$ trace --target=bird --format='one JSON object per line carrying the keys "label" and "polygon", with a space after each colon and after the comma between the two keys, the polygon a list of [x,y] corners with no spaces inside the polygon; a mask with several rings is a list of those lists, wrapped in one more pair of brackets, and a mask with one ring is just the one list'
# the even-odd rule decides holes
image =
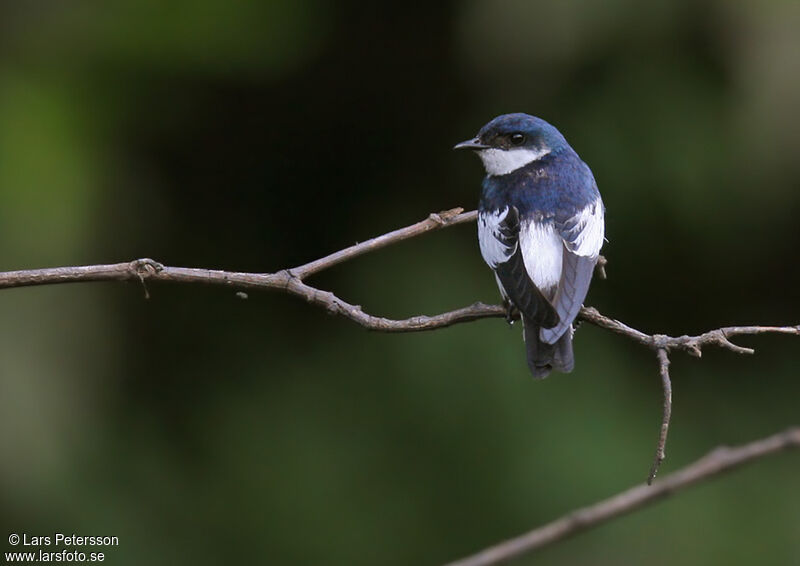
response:
{"label": "bird", "polygon": [[553,371],[568,373],[574,369],[573,325],[587,294],[605,237],[605,207],[591,171],[556,128],[543,119],[524,113],[499,115],[482,127],[476,137],[457,144],[453,149],[474,151],[482,161],[485,170],[478,210],[478,236],[481,255],[493,272],[507,311],[507,318],[511,323],[514,308],[520,313],[529,369],[535,379],[545,378]]}

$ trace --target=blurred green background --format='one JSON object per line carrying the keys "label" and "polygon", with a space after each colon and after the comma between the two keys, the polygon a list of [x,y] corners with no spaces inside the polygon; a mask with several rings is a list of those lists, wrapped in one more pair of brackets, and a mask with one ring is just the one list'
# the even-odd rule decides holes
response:
{"label": "blurred green background", "polygon": [[[800,3],[793,1],[478,0],[436,3],[209,0],[107,2],[38,0],[0,3],[0,270],[110,262],[149,256],[167,264],[264,272],[293,266],[447,208],[476,206],[482,172],[478,160],[449,150],[498,113],[531,112],[555,124],[593,170],[607,205],[608,280],[595,282],[587,303],[646,332],[684,334],[737,323],[800,323],[800,159]],[[650,464],[660,420],[661,389],[652,352],[586,324],[577,332],[575,372],[535,383],[528,375],[519,328],[492,319],[417,335],[377,335],[281,294],[251,293],[247,302],[214,287],[152,285],[148,301],[139,285],[90,284],[6,290],[0,294],[0,525],[7,533],[116,535],[121,546],[107,549],[108,564],[432,565],[462,556],[644,480]],[[755,465],[527,558],[518,564],[800,564],[800,454],[787,454]],[[786,336],[738,340],[758,350],[751,358],[709,349],[701,360],[673,355],[674,409],[665,474],[719,445],[745,442],[798,422],[800,343]],[[377,315],[403,317],[498,300],[494,280],[480,258],[472,224],[406,242],[337,267],[313,280]]]}

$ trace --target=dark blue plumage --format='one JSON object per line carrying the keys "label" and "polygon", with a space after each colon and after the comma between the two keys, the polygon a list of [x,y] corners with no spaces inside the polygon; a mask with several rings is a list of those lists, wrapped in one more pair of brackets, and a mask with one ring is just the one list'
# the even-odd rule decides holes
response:
{"label": "dark blue plumage", "polygon": [[586,295],[604,237],[604,207],[591,172],[558,131],[544,120],[525,114],[510,114],[497,117],[482,128],[477,137],[457,145],[456,149],[473,149],[482,158],[486,171],[479,207],[479,239],[484,260],[493,269],[503,298],[519,310],[523,320],[529,367],[535,377],[545,377],[553,369],[564,372],[571,371],[574,365],[572,349],[572,324]]}

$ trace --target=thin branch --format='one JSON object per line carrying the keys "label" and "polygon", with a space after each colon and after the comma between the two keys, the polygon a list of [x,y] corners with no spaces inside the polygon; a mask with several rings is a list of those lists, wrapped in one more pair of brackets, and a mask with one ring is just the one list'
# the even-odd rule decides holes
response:
{"label": "thin branch", "polygon": [[709,331],[696,336],[685,335],[677,337],[656,334],[650,335],[633,328],[620,321],[602,315],[594,308],[583,307],[580,313],[580,318],[585,321],[597,326],[627,337],[635,342],[653,349],[662,349],[683,351],[695,357],[702,357],[702,347],[714,345],[741,354],[754,354],[754,349],[742,347],[732,343],[728,338],[734,336],[773,333],[793,335],[800,335],[800,325],[790,326],[739,326],[725,327]]}
{"label": "thin branch", "polygon": [[430,214],[428,218],[417,223],[388,233],[354,245],[321,258],[290,270],[292,274],[301,279],[358,256],[419,235],[446,227],[473,221],[477,218],[477,211],[463,212],[464,208],[459,207],[448,210]]}
{"label": "thin branch", "polygon": [[[0,289],[56,284],[109,281],[149,281],[220,286],[238,290],[270,290],[283,292],[300,297],[332,314],[342,315],[370,330],[390,332],[411,332],[432,330],[485,318],[504,318],[507,310],[501,305],[488,305],[480,302],[448,312],[430,316],[424,315],[401,319],[389,319],[364,313],[360,306],[349,303],[332,293],[321,290],[305,283],[296,273],[305,267],[271,273],[251,273],[167,266],[147,257],[123,263],[64,267],[0,272]],[[740,353],[752,353],[754,350],[729,343],[728,336],[770,333],[800,335],[800,326],[741,326],[716,329],[697,336],[672,337],[661,335],[648,335],[621,322],[601,314],[593,307],[585,307],[580,310],[579,319],[599,327],[627,337],[635,342],[653,349],[682,350],[698,356],[702,346],[715,345]],[[323,267],[315,267],[305,273],[316,273],[344,260],[340,258],[329,262]],[[366,253],[361,249],[350,257]]]}
{"label": "thin branch", "polygon": [[[422,221],[354,245],[298,267],[271,273],[248,273],[166,266],[147,258],[113,264],[26,270],[0,273],[0,288],[100,281],[137,281],[145,288],[145,296],[149,297],[147,286],[149,281],[214,285],[239,290],[259,289],[278,291],[297,296],[331,314],[343,316],[367,329],[386,332],[411,332],[432,330],[485,318],[503,318],[507,313],[503,306],[478,303],[433,316],[422,315],[398,320],[366,314],[360,306],[345,301],[333,293],[309,285],[304,279],[323,270],[364,254],[422,234],[475,220],[478,213],[455,208],[430,215]],[[715,453],[680,473],[672,475],[645,493],[641,486],[596,506],[579,512],[486,552],[459,565],[490,564],[548,543],[630,510],[671,491],[673,486],[681,487],[755,457],[745,455],[758,450],[758,446],[749,445],[734,453]],[[596,309],[583,307],[579,319],[628,338],[654,351],[658,359],[664,394],[662,423],[655,460],[648,481],[652,482],[664,457],[671,410],[671,389],[668,354],[678,350],[700,358],[704,346],[715,346],[741,354],[752,354],[754,350],[734,344],[728,339],[733,336],[771,333],[800,335],[800,326],[735,326],[712,330],[696,336],[680,336],[650,335],[600,313]],[[605,257],[598,263],[598,276],[605,278]],[[791,431],[792,442],[796,444],[797,431]],[[723,464],[721,468],[714,468],[720,457]],[[718,460],[705,461],[716,455]],[[495,560],[485,557],[500,556]]]}
{"label": "thin branch", "polygon": [[72,283],[112,281],[135,281],[143,284],[150,281],[221,286],[233,289],[255,289],[280,291],[299,297],[331,314],[343,316],[370,330],[389,332],[411,332],[431,330],[488,317],[504,317],[507,311],[500,305],[489,305],[477,302],[469,306],[432,316],[421,315],[397,320],[371,315],[364,312],[360,306],[349,303],[330,292],[319,289],[305,283],[290,270],[264,274],[165,266],[149,258],[144,258],[125,263],[0,272],[0,289],[7,288]]}
{"label": "thin branch", "polygon": [[597,527],[606,522],[683,490],[688,487],[758,459],[786,450],[800,448],[800,428],[791,428],[778,434],[734,448],[719,447],[688,466],[667,476],[651,485],[641,484],[593,505],[576,510],[550,523],[486,549],[474,555],[448,564],[447,566],[492,566],[541,548],[586,530]]}
{"label": "thin branch", "polygon": [[72,283],[107,281],[159,281],[185,283],[197,283],[229,286],[233,288],[250,289],[254,288],[271,289],[280,289],[286,286],[286,273],[264,274],[243,273],[191,268],[168,267],[148,258],[144,258],[122,263],[71,267],[63,267],[4,272],[0,273],[0,288],[7,288]]}
{"label": "thin branch", "polygon": [[672,396],[672,390],[669,369],[670,362],[667,351],[663,348],[657,349],[657,357],[659,364],[659,371],[662,381],[664,396],[662,415],[662,422],[656,451],[656,455],[646,484],[651,485],[657,474],[660,466],[665,458],[665,449],[670,421],[671,416]]}
{"label": "thin branch", "polygon": [[[97,281],[138,281],[144,288],[145,296],[149,297],[147,282],[156,281],[191,284],[196,283],[226,287],[237,290],[260,289],[283,292],[299,297],[331,314],[343,316],[367,329],[385,332],[412,332],[433,330],[480,319],[506,317],[504,306],[478,303],[433,316],[420,315],[398,320],[368,314],[358,305],[347,302],[333,293],[309,285],[304,279],[323,270],[364,254],[410,238],[447,227],[475,221],[477,211],[463,212],[462,207],[428,215],[424,220],[338,251],[322,258],[294,268],[271,273],[248,273],[166,266],[147,258],[115,264],[39,269],[0,273],[0,288]],[[680,336],[650,335],[603,315],[593,308],[584,308],[580,310],[579,319],[624,336],[655,351],[660,359],[672,351],[679,350],[700,357],[704,346],[717,346],[740,354],[753,353],[752,349],[739,346],[728,340],[732,336],[769,333],[800,335],[800,326],[769,327],[765,326],[738,326],[716,329],[697,336]],[[651,481],[664,456],[664,445],[669,422],[670,395],[669,378],[666,368],[661,362],[661,375],[665,390],[665,410],[656,459],[650,475]],[[601,276],[605,274],[605,258],[598,264]]]}

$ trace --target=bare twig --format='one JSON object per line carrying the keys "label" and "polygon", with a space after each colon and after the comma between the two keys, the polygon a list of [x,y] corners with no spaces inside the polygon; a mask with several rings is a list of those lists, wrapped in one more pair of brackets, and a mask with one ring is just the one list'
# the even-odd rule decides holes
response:
{"label": "bare twig", "polygon": [[472,556],[448,564],[447,566],[493,566],[597,526],[678,492],[692,485],[696,484],[760,458],[786,450],[800,448],[800,428],[792,428],[780,433],[734,448],[719,447],[690,465],[663,478],[650,486],[641,484],[593,505],[576,510],[556,520],[517,537],[488,548]]}
{"label": "bare twig", "polygon": [[388,233],[354,245],[298,267],[291,269],[292,274],[301,279],[358,256],[424,233],[450,226],[473,221],[477,218],[477,211],[463,212],[463,208],[459,207],[433,214],[424,220],[412,225]]}
{"label": "bare twig", "polygon": [[662,380],[662,384],[664,395],[662,415],[662,422],[654,461],[646,484],[651,485],[657,474],[661,464],[665,458],[665,449],[671,415],[672,397],[672,393],[671,382],[669,372],[669,366],[670,362],[667,351],[663,348],[657,349],[657,357],[659,364],[659,372]]}
{"label": "bare twig", "polygon": [[[207,269],[164,266],[148,257],[123,263],[65,267],[0,272],[0,289],[33,286],[88,282],[117,281],[150,281],[221,286],[239,290],[270,290],[283,292],[300,297],[332,314],[342,315],[370,330],[389,332],[410,332],[432,330],[484,318],[504,318],[507,310],[501,305],[489,305],[479,302],[451,311],[431,316],[422,315],[404,319],[389,319],[364,313],[360,306],[348,303],[337,296],[309,285],[296,275],[298,268],[271,273],[249,273]],[[710,331],[698,336],[683,336],[679,337],[659,336],[658,346],[656,338],[599,313],[596,309],[583,307],[578,315],[581,320],[624,336],[640,344],[654,349],[662,347],[668,350],[682,350],[696,355],[704,345],[716,345],[740,353],[753,353],[752,349],[736,346],[727,340],[728,336],[769,333],[800,335],[800,325],[779,327],[755,326],[730,327]],[[315,267],[310,272],[314,273],[344,260],[338,259],[321,267]],[[351,258],[366,252],[359,250]]]}
{"label": "bare twig", "polygon": [[306,284],[290,270],[264,274],[166,266],[146,258],[123,263],[72,267],[64,267],[6,272],[0,272],[0,289],[5,288],[85,282],[114,281],[136,281],[142,283],[153,281],[221,286],[239,290],[246,289],[274,290],[297,296],[331,314],[341,315],[371,330],[390,332],[410,332],[431,330],[488,317],[505,317],[505,309],[499,305],[488,305],[478,302],[466,307],[432,316],[423,315],[397,320],[375,316],[365,313],[360,306],[346,302],[334,294]]}
{"label": "bare twig", "polygon": [[678,337],[674,337],[663,335],[649,335],[633,328],[619,321],[600,314],[596,309],[590,307],[581,309],[580,318],[585,321],[629,338],[635,342],[653,349],[665,349],[669,352],[675,350],[683,351],[695,357],[701,357],[703,346],[717,346],[741,354],[753,354],[755,350],[733,344],[728,338],[733,336],[772,333],[795,335],[800,335],[800,325],[792,326],[733,326],[712,330],[696,336],[685,335]]}
{"label": "bare twig", "polygon": [[603,280],[607,279],[607,274],[605,268],[607,264],[607,260],[604,256],[600,255],[596,264],[595,268],[595,272],[599,278]]}

